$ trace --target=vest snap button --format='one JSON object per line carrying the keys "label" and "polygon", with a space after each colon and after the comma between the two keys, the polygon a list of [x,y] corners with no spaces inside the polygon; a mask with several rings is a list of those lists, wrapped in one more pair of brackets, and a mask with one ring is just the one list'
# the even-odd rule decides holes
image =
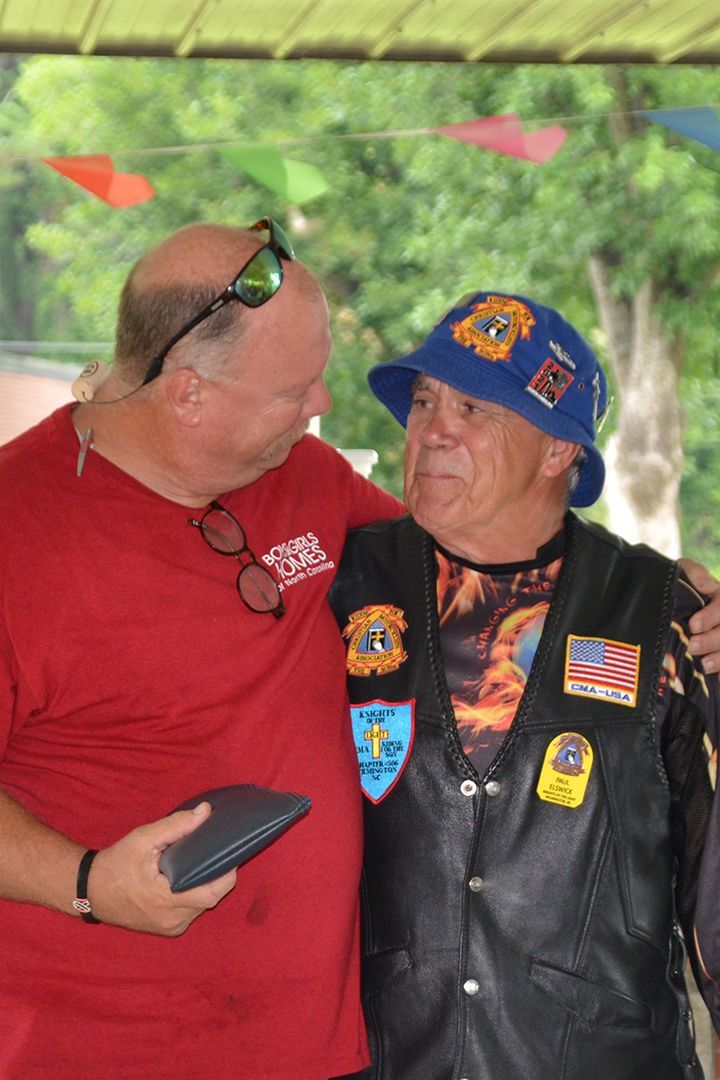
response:
{"label": "vest snap button", "polygon": [[470,978],[464,982],[463,987],[464,992],[469,996],[474,996],[479,992],[480,986],[478,980]]}
{"label": "vest snap button", "polygon": [[479,876],[475,876],[470,879],[468,883],[470,890],[476,893],[481,891],[483,887],[484,883],[482,877]]}
{"label": "vest snap button", "polygon": [[500,789],[500,785],[498,781],[492,780],[485,783],[485,790],[486,794],[490,797],[495,797],[499,793]]}
{"label": "vest snap button", "polygon": [[467,797],[473,796],[477,791],[477,784],[471,780],[464,780],[460,788],[462,794]]}

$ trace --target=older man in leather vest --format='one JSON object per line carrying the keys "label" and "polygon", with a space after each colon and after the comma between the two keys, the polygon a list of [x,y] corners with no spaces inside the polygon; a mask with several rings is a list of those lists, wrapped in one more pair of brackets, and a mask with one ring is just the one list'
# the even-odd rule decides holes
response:
{"label": "older man in leather vest", "polygon": [[689,653],[687,621],[702,603],[673,562],[643,546],[631,546],[567,508],[592,505],[603,487],[604,467],[594,439],[608,403],[605,377],[589,345],[558,313],[524,297],[480,292],[446,315],[417,351],[370,372],[374,392],[406,428],[405,495],[410,516],[359,529],[350,538],[331,600],[346,643],[352,721],[365,798],[364,991],[374,1064],[366,1076],[386,1080],[661,1080],[701,1077],[683,972],[686,949],[713,1019],[718,1022],[720,961],[714,906],[718,880],[718,813],[709,770],[716,740],[717,694]]}

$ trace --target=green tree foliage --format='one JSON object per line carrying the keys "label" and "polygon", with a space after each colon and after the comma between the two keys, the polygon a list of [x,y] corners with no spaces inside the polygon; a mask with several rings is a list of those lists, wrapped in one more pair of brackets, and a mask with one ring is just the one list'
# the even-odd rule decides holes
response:
{"label": "green tree foliage", "polygon": [[684,387],[683,405],[686,416],[685,441],[685,467],[682,480],[681,493],[682,510],[681,529],[683,550],[691,553],[713,570],[716,576],[720,575],[720,546],[718,542],[718,528],[720,521],[720,484],[718,480],[718,466],[720,462],[720,382],[698,375],[687,379]]}
{"label": "green tree foliage", "polygon": [[[129,265],[153,242],[185,222],[201,219],[243,224],[269,212],[290,225],[300,256],[320,275],[329,297],[335,345],[329,379],[337,405],[323,423],[324,436],[338,445],[375,447],[382,453],[376,479],[397,489],[403,438],[399,427],[368,399],[365,378],[369,365],[412,348],[457,297],[473,288],[519,291],[556,305],[587,334],[606,360],[609,352],[586,271],[590,257],[601,257],[610,268],[614,296],[631,299],[650,274],[656,278],[655,310],[694,374],[716,372],[719,358],[716,334],[720,160],[712,151],[667,132],[630,111],[717,101],[720,77],[713,69],[552,67],[468,65],[289,63],[38,57],[22,61],[0,111],[0,144],[21,161],[0,166],[0,184],[13,195],[0,208],[2,336],[23,336],[31,325],[36,338],[112,339],[116,297]],[[358,132],[425,128],[514,110],[529,121],[570,117],[567,144],[546,166],[535,166],[438,136],[352,139]],[[332,183],[328,194],[302,208],[292,207],[241,175],[211,147],[220,142],[276,143],[285,154],[320,166]],[[111,152],[118,168],[148,174],[159,195],[154,201],[116,212],[39,164],[44,155]],[[31,317],[22,316],[16,288],[30,282]],[[148,152],[149,147],[208,146],[181,154]],[[17,269],[2,254],[12,237]],[[623,395],[622,372],[615,375],[618,400]]]}

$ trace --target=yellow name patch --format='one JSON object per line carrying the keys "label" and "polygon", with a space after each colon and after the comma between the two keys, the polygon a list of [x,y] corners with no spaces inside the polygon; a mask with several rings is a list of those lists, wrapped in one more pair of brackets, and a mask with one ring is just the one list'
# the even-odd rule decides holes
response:
{"label": "yellow name patch", "polygon": [[547,747],[536,791],[541,800],[572,808],[580,806],[584,800],[589,778],[593,765],[593,751],[587,740],[576,732],[565,732],[554,738]]}

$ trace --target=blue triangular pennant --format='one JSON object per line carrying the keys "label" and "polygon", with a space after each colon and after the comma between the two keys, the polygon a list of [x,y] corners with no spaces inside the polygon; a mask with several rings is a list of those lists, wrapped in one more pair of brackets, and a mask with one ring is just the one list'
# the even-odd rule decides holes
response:
{"label": "blue triangular pennant", "polygon": [[662,110],[641,111],[641,115],[666,127],[709,147],[714,150],[720,151],[720,119],[713,107],[704,107]]}

